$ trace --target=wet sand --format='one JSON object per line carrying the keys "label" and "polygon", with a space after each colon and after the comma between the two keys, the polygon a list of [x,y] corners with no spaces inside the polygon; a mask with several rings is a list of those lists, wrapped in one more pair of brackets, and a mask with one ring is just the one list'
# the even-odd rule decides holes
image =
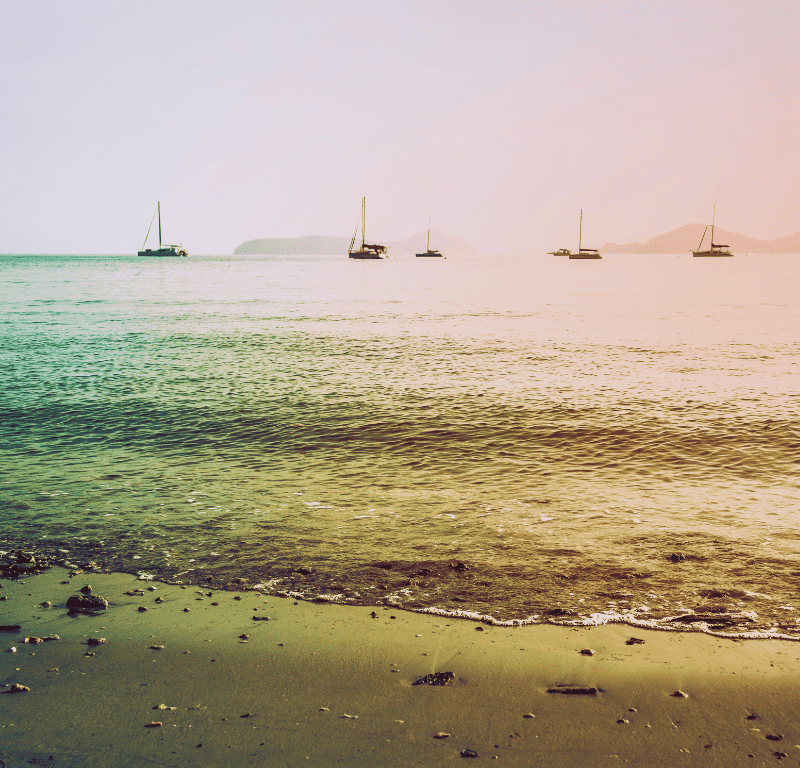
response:
{"label": "wet sand", "polygon": [[[18,581],[3,581],[0,625],[21,624],[21,630],[0,632],[0,768],[43,764],[60,767],[191,766],[377,766],[461,764],[464,749],[478,753],[474,760],[516,766],[601,766],[605,765],[748,766],[771,765],[784,754],[787,765],[800,761],[800,644],[778,640],[732,641],[695,633],[651,632],[622,625],[578,629],[552,626],[502,628],[392,609],[356,607],[301,602],[249,592],[217,592],[136,580],[132,575],[82,573],[72,578],[60,567]],[[88,583],[111,604],[96,616],[68,616],[65,601]],[[446,686],[412,685],[422,675],[450,671],[455,677]],[[597,688],[596,695],[548,693],[562,683]],[[55,635],[61,639],[25,645],[24,637]],[[28,686],[30,691],[9,692],[12,684]],[[89,638],[105,638],[104,644],[86,645]],[[124,594],[139,587],[143,596]],[[626,645],[631,636],[645,643]]]}

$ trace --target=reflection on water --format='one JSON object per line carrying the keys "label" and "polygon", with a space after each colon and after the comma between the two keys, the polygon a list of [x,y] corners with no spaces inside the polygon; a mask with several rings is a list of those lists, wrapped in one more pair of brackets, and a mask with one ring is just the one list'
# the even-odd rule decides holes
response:
{"label": "reflection on water", "polygon": [[69,561],[90,556],[116,568],[190,581],[270,583],[272,588],[369,604],[388,600],[417,608],[436,607],[506,619],[577,620],[596,612],[662,622],[693,610],[726,631],[771,630],[800,635],[795,597],[797,576],[798,404],[794,303],[800,279],[792,256],[764,256],[714,262],[674,256],[609,256],[597,263],[514,256],[359,263],[337,257],[210,257],[158,262],[121,257],[0,257],[0,291],[11,299],[0,308],[0,450],[0,519],[7,543],[48,545]]}

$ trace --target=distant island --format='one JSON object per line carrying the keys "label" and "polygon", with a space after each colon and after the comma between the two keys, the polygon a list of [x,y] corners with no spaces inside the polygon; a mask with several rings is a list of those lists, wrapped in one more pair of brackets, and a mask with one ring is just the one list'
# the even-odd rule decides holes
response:
{"label": "distant island", "polygon": [[[643,243],[636,242],[624,244],[607,243],[598,250],[604,253],[637,254],[666,254],[685,253],[697,248],[706,226],[702,224],[689,224],[653,238]],[[733,252],[760,253],[800,253],[800,232],[783,238],[768,241],[751,238],[716,227],[714,236],[715,242],[727,244]],[[710,236],[710,227],[705,237],[705,244],[708,245]]]}
{"label": "distant island", "polygon": [[[350,242],[350,237],[308,235],[297,238],[266,238],[250,240],[238,245],[234,251],[235,255],[255,254],[278,255],[347,255]],[[479,251],[473,246],[463,239],[449,236],[432,230],[430,236],[431,246],[438,249],[445,255],[479,255]],[[389,242],[379,241],[390,246],[390,253],[396,255],[408,255],[425,251],[427,240],[427,229],[401,241]]]}

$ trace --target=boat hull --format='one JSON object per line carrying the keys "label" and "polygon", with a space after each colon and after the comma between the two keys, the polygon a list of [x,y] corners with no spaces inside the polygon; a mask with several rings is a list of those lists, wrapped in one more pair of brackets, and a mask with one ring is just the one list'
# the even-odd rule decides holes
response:
{"label": "boat hull", "polygon": [[138,256],[157,257],[188,257],[188,253],[185,249],[177,247],[169,247],[165,248],[163,247],[158,249],[148,249],[138,252]]}
{"label": "boat hull", "polygon": [[379,260],[384,258],[384,256],[370,251],[358,251],[356,252],[351,252],[348,254],[350,259],[371,260]]}
{"label": "boat hull", "polygon": [[569,250],[565,249],[559,249],[558,251],[552,252],[548,252],[548,255],[551,255],[559,257],[567,257],[571,256]]}
{"label": "boat hull", "polygon": [[444,258],[440,252],[436,251],[429,251],[422,253],[417,253],[415,257],[419,257],[423,258],[425,257],[432,258]]}
{"label": "boat hull", "polygon": [[735,255],[728,251],[693,251],[693,257],[732,257]]}
{"label": "boat hull", "polygon": [[602,257],[599,253],[591,254],[577,254],[571,253],[568,258],[571,259],[592,259],[596,260],[598,259],[602,259]]}

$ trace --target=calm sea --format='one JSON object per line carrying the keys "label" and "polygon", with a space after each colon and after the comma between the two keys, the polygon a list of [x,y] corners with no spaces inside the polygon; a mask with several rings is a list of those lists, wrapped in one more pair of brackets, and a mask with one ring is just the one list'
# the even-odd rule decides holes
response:
{"label": "calm sea", "polygon": [[90,559],[119,570],[214,587],[243,583],[269,590],[366,605],[386,604],[510,620],[577,622],[618,618],[668,628],[696,627],[731,633],[767,632],[800,637],[800,377],[798,369],[800,257],[752,255],[717,260],[675,256],[606,255],[601,262],[511,256],[359,262],[342,257],[199,256],[183,259],[61,255],[0,257],[0,547],[49,549],[75,565]]}

